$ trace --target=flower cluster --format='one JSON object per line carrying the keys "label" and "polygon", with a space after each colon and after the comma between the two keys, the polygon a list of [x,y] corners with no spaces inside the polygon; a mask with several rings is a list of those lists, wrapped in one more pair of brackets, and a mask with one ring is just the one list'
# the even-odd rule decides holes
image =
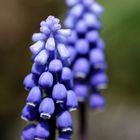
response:
{"label": "flower cluster", "polygon": [[[30,50],[32,53],[32,59],[33,63],[31,73],[26,76],[24,80],[24,85],[25,89],[27,89],[29,93],[26,100],[26,104],[22,111],[22,115],[21,116],[23,120],[30,121],[34,121],[22,130],[22,140],[48,140],[51,132],[51,127],[56,127],[59,131],[59,135],[58,140],[70,140],[70,136],[72,132],[72,117],[70,111],[75,110],[78,104],[77,102],[77,98],[73,90],[71,90],[73,85],[73,74],[70,68],[68,67],[70,54],[68,50],[65,45],[67,38],[71,33],[71,31],[67,29],[61,29],[60,21],[53,16],[49,16],[46,20],[40,23],[40,33],[33,34],[32,39],[34,43],[30,48]],[[56,119],[56,125],[52,126],[52,122]]]}
{"label": "flower cluster", "polygon": [[74,88],[74,89],[79,101],[83,101],[88,97],[89,97],[90,107],[93,109],[100,109],[104,107],[105,105],[105,100],[101,93],[101,90],[105,88],[107,84],[108,80],[106,74],[106,65],[104,53],[104,43],[100,36],[100,30],[102,26],[100,21],[100,17],[102,13],[104,10],[102,6],[98,4],[95,0],[66,0],[66,4],[68,5],[69,9],[67,13],[66,18],[64,22],[65,27],[72,29],[72,35],[68,38],[67,45],[68,48],[71,54],[72,67],[74,74],[75,81]]}

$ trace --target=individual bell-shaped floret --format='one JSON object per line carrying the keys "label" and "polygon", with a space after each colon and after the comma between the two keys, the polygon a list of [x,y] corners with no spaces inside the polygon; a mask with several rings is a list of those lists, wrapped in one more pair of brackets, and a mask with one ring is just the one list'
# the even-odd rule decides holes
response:
{"label": "individual bell-shaped floret", "polygon": [[55,44],[56,46],[54,38],[52,35],[47,39],[46,45],[45,46],[46,50],[50,51],[54,51],[55,49]]}
{"label": "individual bell-shaped floret", "polygon": [[34,33],[32,37],[32,41],[36,42],[42,40],[46,39],[48,37],[43,33]]}
{"label": "individual bell-shaped floret", "polygon": [[73,74],[70,68],[67,67],[63,67],[61,75],[61,80],[64,81],[69,81],[73,78]]}
{"label": "individual bell-shaped floret", "polygon": [[37,86],[36,86],[32,88],[29,93],[26,100],[28,105],[35,107],[37,105],[41,102],[42,98],[42,93],[41,89]]}
{"label": "individual bell-shaped floret", "polygon": [[67,91],[67,95],[66,106],[69,111],[71,111],[76,110],[78,106],[78,102],[75,92],[72,91],[72,90],[68,90],[70,91]]}
{"label": "individual bell-shaped floret", "polygon": [[55,59],[51,61],[49,65],[49,71],[53,73],[56,73],[61,71],[63,67],[62,63],[59,59]]}
{"label": "individual bell-shaped floret", "polygon": [[73,6],[79,2],[81,0],[66,0],[66,4],[71,7],[72,6]]}
{"label": "individual bell-shaped floret", "polygon": [[60,132],[72,132],[72,118],[71,114],[67,111],[65,111],[61,113],[57,116],[57,126]]}
{"label": "individual bell-shaped floret", "polygon": [[49,124],[48,126],[47,122],[42,122],[44,121],[40,122],[39,122],[36,127],[35,132],[35,140],[47,140],[50,134],[49,129]]}
{"label": "individual bell-shaped floret", "polygon": [[64,133],[60,132],[59,135],[58,140],[70,140],[71,138],[70,139],[71,136],[72,135],[67,132],[62,132]]}
{"label": "individual bell-shaped floret", "polygon": [[89,102],[90,100],[90,108],[93,109],[100,110],[104,108],[106,104],[105,101],[104,97],[99,93],[93,93],[90,97]]}
{"label": "individual bell-shaped floret", "polygon": [[39,80],[39,82],[38,82],[41,87],[45,89],[51,87],[53,84],[53,75],[49,72],[43,72],[40,77]]}
{"label": "individual bell-shaped floret", "polygon": [[31,46],[30,47],[30,51],[35,55],[39,53],[44,47],[45,46],[45,42],[43,41],[38,41]]}
{"label": "individual bell-shaped floret", "polygon": [[105,60],[103,51],[102,50],[98,48],[95,48],[90,51],[90,55],[89,58],[90,56],[90,61],[93,67],[96,69],[101,68],[99,69],[104,69],[106,64],[105,65]]}
{"label": "individual bell-shaped floret", "polygon": [[100,37],[97,41],[96,46],[98,48],[104,50],[105,46],[104,42]]}
{"label": "individual bell-shaped floret", "polygon": [[61,29],[57,31],[57,33],[63,36],[68,37],[71,35],[71,30],[69,29]]}
{"label": "individual bell-shaped floret", "polygon": [[39,65],[38,63],[34,63],[32,67],[32,68],[31,72],[38,75],[42,74],[45,70],[46,66],[47,65]]}
{"label": "individual bell-shaped floret", "polygon": [[60,42],[57,46],[58,52],[60,56],[61,59],[64,60],[68,59],[70,56],[69,52],[65,45],[64,44],[60,44]]}
{"label": "individual bell-shaped floret", "polygon": [[53,102],[52,98],[49,98],[47,97],[43,99],[40,104],[39,109],[40,117],[44,119],[50,119],[53,113],[54,113],[55,107],[54,100]]}
{"label": "individual bell-shaped floret", "polygon": [[23,140],[33,140],[35,135],[35,131],[36,125],[34,124],[29,124],[29,125],[25,127],[22,131],[21,138]]}
{"label": "individual bell-shaped floret", "polygon": [[89,45],[88,41],[84,39],[80,39],[78,40],[77,40],[75,45],[76,49],[79,54],[84,55],[88,53],[90,48]]}
{"label": "individual bell-shaped floret", "polygon": [[46,64],[49,57],[49,54],[45,49],[41,51],[35,56],[34,61],[35,62],[41,65],[45,65]]}
{"label": "individual bell-shaped floret", "polygon": [[[94,31],[89,31],[86,35],[86,39],[87,39],[89,43],[97,43],[95,42],[99,39],[99,35],[98,31],[96,31],[92,30]],[[90,46],[93,47],[95,46]]]}
{"label": "individual bell-shaped floret", "polygon": [[85,78],[88,74],[90,70],[90,66],[89,61],[85,58],[79,58],[79,59],[75,61],[77,62],[75,62],[73,67],[74,75],[75,77],[80,78]]}
{"label": "individual bell-shaped floret", "polygon": [[74,47],[69,45],[69,46],[66,47],[68,48],[70,55],[70,60],[72,63],[75,59],[77,54],[77,52]]}
{"label": "individual bell-shaped floret", "polygon": [[21,118],[26,121],[32,121],[37,119],[38,115],[38,113],[37,108],[34,107],[29,105],[25,105],[25,106],[22,111]]}
{"label": "individual bell-shaped floret", "polygon": [[75,28],[76,32],[81,33],[86,33],[87,31],[87,27],[84,20],[79,20],[76,24]]}
{"label": "individual bell-shaped floret", "polygon": [[67,96],[67,91],[66,87],[62,84],[61,84],[57,83],[59,84],[54,85],[53,89],[52,94],[53,99],[57,102],[55,103],[63,103],[65,100]]}
{"label": "individual bell-shaped floret", "polygon": [[106,88],[108,81],[108,79],[105,72],[98,72],[94,74],[93,74],[91,78],[91,85],[97,89],[102,89]]}
{"label": "individual bell-shaped floret", "polygon": [[77,36],[77,32],[76,31],[72,31],[70,36],[68,38],[67,42],[70,44],[75,44],[76,40],[77,42],[78,37]]}
{"label": "individual bell-shaped floret", "polygon": [[78,99],[78,101],[82,102],[85,101],[86,97],[87,99],[88,93],[88,85],[80,83],[78,85],[77,83],[74,87],[74,90]]}
{"label": "individual bell-shaped floret", "polygon": [[25,89],[29,90],[35,86],[36,86],[38,81],[38,77],[34,74],[31,73],[27,75],[24,79],[23,84],[25,88]]}

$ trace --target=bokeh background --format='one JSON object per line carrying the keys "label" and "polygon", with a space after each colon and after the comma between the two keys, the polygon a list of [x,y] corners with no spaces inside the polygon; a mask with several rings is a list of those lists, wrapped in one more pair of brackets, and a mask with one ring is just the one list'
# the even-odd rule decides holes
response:
{"label": "bokeh background", "polygon": [[[104,91],[104,95],[107,101],[107,109],[99,113],[88,110],[87,114],[88,122],[89,126],[88,130],[89,140],[140,140],[140,68],[140,0],[98,0],[105,8],[105,12],[103,15],[102,20],[104,27],[102,31],[102,36],[106,43],[106,56],[108,63],[108,75],[110,80],[108,89]],[[26,124],[20,118],[20,113],[25,101],[27,94],[22,85],[23,77],[30,71],[31,65],[31,55],[29,51],[29,47],[31,44],[31,36],[33,32],[39,32],[39,24],[41,20],[45,19],[48,15],[52,14],[62,19],[63,22],[64,13],[67,8],[64,3],[64,0],[0,0],[0,140],[19,140],[21,128]],[[75,133],[73,136],[72,140],[77,140],[78,126],[78,121],[77,112],[74,115],[75,120],[74,121]]]}

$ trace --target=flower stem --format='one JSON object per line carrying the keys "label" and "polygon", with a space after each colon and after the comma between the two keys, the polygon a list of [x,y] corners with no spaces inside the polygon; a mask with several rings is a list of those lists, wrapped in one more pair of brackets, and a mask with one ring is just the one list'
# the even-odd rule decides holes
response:
{"label": "flower stem", "polygon": [[87,125],[86,112],[86,105],[83,101],[82,103],[79,103],[79,132],[80,140],[88,140],[87,135]]}

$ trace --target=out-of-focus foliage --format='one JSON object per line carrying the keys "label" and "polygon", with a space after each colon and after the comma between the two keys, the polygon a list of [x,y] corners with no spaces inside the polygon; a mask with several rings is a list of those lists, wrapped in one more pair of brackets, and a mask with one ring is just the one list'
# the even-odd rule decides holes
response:
{"label": "out-of-focus foliage", "polygon": [[[140,122],[139,118],[140,114],[140,91],[139,80],[140,62],[139,64],[140,56],[139,54],[140,50],[140,43],[139,39],[140,35],[140,7],[139,9],[140,1],[138,0],[99,0],[100,3],[104,5],[105,9],[102,20],[103,24],[102,36],[106,43],[106,55],[108,63],[108,73],[110,81],[108,89],[105,94],[108,104],[107,109],[102,113],[97,114],[89,111],[87,115],[89,122],[89,132],[90,140],[125,140],[123,139],[132,140],[139,140],[140,136],[139,132],[140,128]],[[24,124],[20,118],[20,111],[25,102],[25,99],[27,95],[22,86],[23,77],[30,71],[31,60],[29,50],[29,46],[31,43],[31,36],[33,32],[38,31],[40,21],[49,15],[52,14],[59,17],[63,20],[64,12],[67,10],[63,0],[31,0],[27,1],[23,0],[0,0],[0,95],[0,127],[1,131],[0,139],[9,140],[9,139],[18,140],[20,135],[20,129]],[[76,114],[74,114],[75,118],[75,133],[77,132],[77,119]],[[72,140],[78,139],[76,133]]]}

